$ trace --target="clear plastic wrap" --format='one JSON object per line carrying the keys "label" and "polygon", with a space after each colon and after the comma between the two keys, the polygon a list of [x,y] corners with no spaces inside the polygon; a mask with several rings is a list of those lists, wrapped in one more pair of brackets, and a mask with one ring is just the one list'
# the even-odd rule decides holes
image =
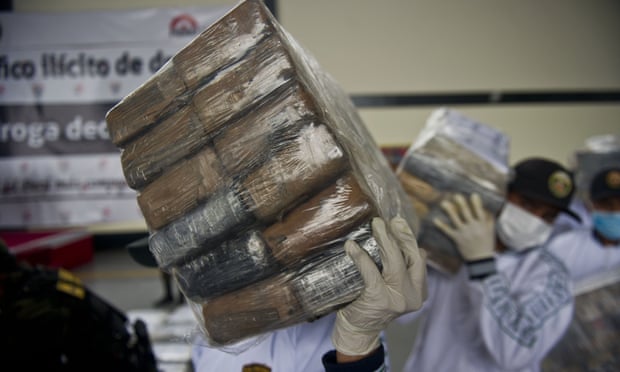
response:
{"label": "clear plastic wrap", "polygon": [[240,3],[170,59],[158,72],[110,110],[106,118],[113,142],[122,149],[121,160],[128,184],[138,192],[137,200],[150,232],[149,247],[162,269],[171,272],[191,305],[208,345],[238,352],[247,341],[271,331],[320,317],[349,303],[362,291],[363,281],[353,262],[343,251],[345,240],[354,238],[380,266],[379,249],[369,228],[372,217],[390,219],[398,214],[417,227],[417,218],[399,181],[361,120],[348,95],[275,20],[261,1],[249,0]]}
{"label": "clear plastic wrap", "polygon": [[462,260],[453,242],[432,223],[434,218],[444,219],[447,223],[447,218],[440,206],[441,201],[457,193],[468,194],[479,193],[484,205],[491,213],[498,213],[504,201],[510,170],[508,163],[509,145],[509,138],[501,132],[484,124],[475,121],[451,109],[441,108],[434,111],[427,120],[425,126],[407,150],[396,170],[399,179],[420,221],[418,239],[419,246],[427,250],[429,264],[446,273],[455,273],[460,267]]}
{"label": "clear plastic wrap", "polygon": [[585,142],[585,147],[576,151],[574,155],[575,164],[575,178],[578,196],[585,201],[589,201],[589,192],[590,184],[595,175],[601,171],[607,168],[620,166],[620,136],[609,134],[599,135],[588,138]]}

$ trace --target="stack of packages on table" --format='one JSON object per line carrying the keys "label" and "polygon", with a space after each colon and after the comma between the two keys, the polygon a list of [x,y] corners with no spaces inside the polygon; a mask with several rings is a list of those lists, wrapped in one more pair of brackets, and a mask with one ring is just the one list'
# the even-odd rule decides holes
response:
{"label": "stack of packages on table", "polygon": [[508,163],[509,147],[509,138],[501,132],[487,125],[473,120],[456,111],[443,107],[432,112],[421,131],[412,143],[399,163],[396,172],[414,208],[419,220],[418,244],[428,252],[428,264],[445,273],[453,274],[460,268],[462,260],[452,240],[433,225],[433,219],[439,218],[449,223],[447,217],[440,206],[441,201],[460,193],[467,197],[474,192],[479,194],[486,209],[495,214],[499,212],[504,202],[510,171]]}
{"label": "stack of packages on table", "polygon": [[137,200],[150,231],[149,247],[161,268],[172,273],[191,306],[209,344],[216,347],[238,344],[270,331],[323,316],[353,301],[363,289],[363,279],[343,248],[346,239],[355,239],[380,266],[379,249],[371,234],[370,222],[375,215],[388,220],[399,214],[415,225],[415,213],[396,177],[344,91],[277,22],[260,0],[241,2],[184,47],[153,76],[111,109],[105,117],[114,143],[122,149],[121,160],[127,184],[138,192]]}

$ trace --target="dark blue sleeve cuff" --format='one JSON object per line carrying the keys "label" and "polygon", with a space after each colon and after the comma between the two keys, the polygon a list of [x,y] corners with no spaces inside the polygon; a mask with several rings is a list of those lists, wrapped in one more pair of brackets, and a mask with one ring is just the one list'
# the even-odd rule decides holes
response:
{"label": "dark blue sleeve cuff", "polygon": [[487,277],[496,273],[496,263],[495,258],[491,257],[492,258],[488,258],[475,261],[471,261],[467,262],[467,267],[470,279],[475,280],[481,280]]}
{"label": "dark blue sleeve cuff", "polygon": [[367,357],[358,361],[348,363],[338,364],[336,360],[336,351],[332,350],[322,356],[322,362],[326,372],[372,372],[383,371],[385,366],[385,357],[383,345],[381,345],[376,351]]}

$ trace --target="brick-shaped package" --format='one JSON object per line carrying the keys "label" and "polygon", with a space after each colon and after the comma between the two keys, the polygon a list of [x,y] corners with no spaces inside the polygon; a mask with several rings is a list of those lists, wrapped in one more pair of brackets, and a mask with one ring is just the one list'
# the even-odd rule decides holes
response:
{"label": "brick-shaped package", "polygon": [[381,267],[379,249],[369,226],[373,217],[392,218],[398,214],[417,227],[415,212],[397,178],[362,121],[350,99],[333,78],[275,20],[260,0],[242,1],[183,48],[154,75],[110,110],[106,118],[113,142],[122,150],[121,159],[127,183],[138,192],[138,202],[150,231],[149,246],[161,268],[172,273],[195,313],[209,344],[226,347],[271,331],[320,317],[349,303],[362,291],[363,281],[353,262],[343,252],[346,239],[355,239]]}
{"label": "brick-shaped package", "polygon": [[398,165],[396,172],[400,181],[406,192],[419,220],[420,224],[417,228],[419,245],[428,252],[428,264],[446,273],[455,273],[461,265],[462,260],[452,240],[434,225],[433,220],[438,217],[448,223],[447,217],[439,205],[442,201],[459,193],[466,195],[478,192],[486,209],[495,214],[500,210],[505,198],[510,169],[508,164],[509,146],[509,139],[507,135],[485,124],[475,121],[454,110],[441,108],[432,112],[424,127],[412,143]]}

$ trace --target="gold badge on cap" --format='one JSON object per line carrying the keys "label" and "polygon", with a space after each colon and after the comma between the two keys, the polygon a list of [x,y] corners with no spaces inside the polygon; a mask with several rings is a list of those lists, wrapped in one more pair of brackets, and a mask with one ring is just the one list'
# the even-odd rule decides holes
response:
{"label": "gold badge on cap", "polygon": [[548,183],[549,190],[554,197],[560,198],[564,198],[570,194],[572,190],[572,181],[570,175],[563,171],[556,171],[549,176]]}
{"label": "gold badge on cap", "polygon": [[620,171],[614,170],[610,170],[605,177],[605,179],[607,186],[611,189],[616,189],[620,188]]}

